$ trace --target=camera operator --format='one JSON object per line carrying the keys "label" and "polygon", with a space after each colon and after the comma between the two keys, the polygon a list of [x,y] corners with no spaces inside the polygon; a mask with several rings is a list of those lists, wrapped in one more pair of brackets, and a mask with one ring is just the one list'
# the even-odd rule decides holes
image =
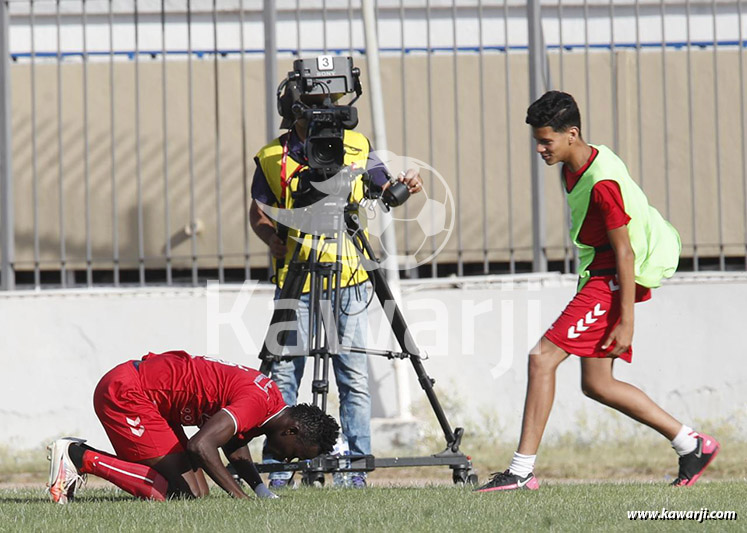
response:
{"label": "camera operator", "polygon": [[[301,177],[309,168],[305,145],[310,123],[297,113],[291,113],[291,105],[298,102],[307,108],[315,108],[337,100],[344,94],[303,94],[298,85],[285,83],[285,94],[278,93],[278,107],[283,120],[280,128],[289,130],[258,151],[255,157],[256,168],[251,189],[250,225],[255,232],[269,247],[275,263],[276,299],[279,294],[288,271],[288,266],[298,244],[298,230],[290,227],[286,237],[259,204],[290,210],[299,206],[293,193],[298,190]],[[364,354],[340,353],[332,361],[339,397],[342,432],[347,439],[351,455],[366,455],[371,453],[370,432],[370,415],[371,407],[368,380],[367,358]],[[365,346],[367,339],[367,273],[361,266],[357,251],[348,237],[342,240],[343,249],[338,253],[336,245],[331,237],[323,246],[320,260],[324,262],[341,261],[340,286],[341,312],[337,325],[342,346]],[[343,165],[367,169],[370,183],[386,190],[393,182],[385,166],[372,152],[371,144],[365,136],[352,130],[353,125],[347,125],[341,137],[344,150]],[[288,361],[274,362],[271,374],[288,405],[295,405],[306,362],[306,357],[294,357]],[[297,310],[296,330],[289,332],[286,345],[291,346],[298,344],[307,352],[308,342],[309,284],[307,279]],[[411,169],[397,177],[412,194],[422,190],[422,181],[417,171]],[[365,192],[360,174],[351,182],[349,202],[360,202]],[[291,485],[292,472],[277,472],[270,475],[270,486],[276,488]],[[352,472],[348,482],[351,487],[362,488],[366,486],[366,472]],[[304,261],[313,250],[305,238],[297,260]],[[359,95],[358,69],[354,70]],[[333,58],[347,61],[352,68],[351,58]],[[294,67],[298,64],[305,60],[296,60]]]}

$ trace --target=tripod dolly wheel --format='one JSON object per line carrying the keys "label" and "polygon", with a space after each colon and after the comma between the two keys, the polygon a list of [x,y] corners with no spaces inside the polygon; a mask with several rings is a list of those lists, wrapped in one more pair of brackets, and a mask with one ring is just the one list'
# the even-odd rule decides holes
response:
{"label": "tripod dolly wheel", "polygon": [[324,474],[319,472],[314,472],[310,473],[307,473],[302,476],[302,485],[306,486],[315,487],[323,487],[325,482]]}
{"label": "tripod dolly wheel", "polygon": [[478,483],[478,477],[476,473],[472,469],[458,468],[453,469],[453,481],[455,485],[462,486],[468,485],[471,486],[476,486]]}

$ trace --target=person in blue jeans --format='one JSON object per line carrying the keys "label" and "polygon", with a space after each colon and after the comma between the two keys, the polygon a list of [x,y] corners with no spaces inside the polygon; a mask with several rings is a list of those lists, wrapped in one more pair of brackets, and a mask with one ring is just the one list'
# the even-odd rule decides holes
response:
{"label": "person in blue jeans", "polygon": [[[366,347],[368,297],[366,287],[369,275],[361,265],[361,259],[350,238],[343,238],[340,250],[332,237],[314,248],[308,235],[304,239],[298,228],[289,227],[286,239],[279,234],[276,221],[269,216],[267,207],[276,207],[286,213],[294,209],[298,191],[309,168],[305,146],[307,126],[303,118],[283,115],[282,128],[288,128],[286,132],[259,150],[255,157],[256,168],[251,185],[252,202],[249,210],[251,228],[269,248],[275,263],[275,281],[279,292],[282,287],[297,246],[301,246],[296,261],[304,262],[313,252],[321,262],[341,262],[339,278],[342,312],[337,325],[342,345]],[[341,353],[331,358],[339,393],[341,427],[352,454],[370,454],[370,397],[368,385],[367,358],[364,354]],[[385,166],[372,152],[370,141],[361,133],[346,128],[343,139],[345,151],[343,165],[366,170],[371,183],[384,189],[394,182]],[[274,363],[271,374],[288,405],[295,405],[307,357],[296,357],[291,360]],[[298,338],[291,334],[286,341],[287,346],[299,345],[307,354],[309,297],[309,284],[307,279],[298,305],[297,318]],[[422,180],[417,170],[411,169],[401,173],[398,179],[406,185],[410,194],[422,191]],[[350,181],[349,203],[359,203],[363,198],[364,188],[361,175]],[[278,487],[289,484],[290,473],[272,473],[269,486]],[[353,472],[349,483],[355,487],[366,487],[365,472]],[[316,95],[300,95],[301,101],[309,106],[319,104]],[[285,87],[287,94],[292,82]],[[280,99],[285,102],[286,93]]]}
{"label": "person in blue jeans", "polygon": [[[344,353],[330,357],[339,394],[340,418],[342,429],[352,455],[366,455],[371,453],[370,423],[371,403],[368,382],[367,357],[362,354]],[[341,312],[337,325],[341,346],[364,347],[367,336],[367,316],[368,290],[364,284],[340,289]],[[287,405],[295,405],[307,358],[295,357],[290,360],[274,363],[272,370],[272,376]],[[297,330],[290,330],[286,339],[285,354],[308,353],[309,293],[301,295],[297,311]],[[270,485],[276,488],[286,486],[292,477],[292,472],[278,472],[270,474]],[[366,486],[366,472],[352,472],[349,481],[351,487],[361,488]],[[266,452],[263,457],[266,463],[274,461]]]}

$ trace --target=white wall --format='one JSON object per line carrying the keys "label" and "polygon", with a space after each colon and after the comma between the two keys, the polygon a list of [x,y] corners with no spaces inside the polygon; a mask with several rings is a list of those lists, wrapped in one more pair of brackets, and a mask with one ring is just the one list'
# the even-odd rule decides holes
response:
{"label": "white wall", "polygon": [[[264,51],[264,27],[261,1],[220,0],[215,18],[219,29],[213,32],[213,2],[209,0],[192,0],[189,32],[185,0],[166,3],[168,29],[164,35],[161,24],[161,2],[157,0],[140,0],[138,7],[138,29],[136,46],[133,1],[113,2],[113,44],[110,40],[109,2],[104,0],[86,0],[86,49],[88,53],[135,50],[160,51],[163,45],[168,51],[202,50],[239,50],[243,42],[244,50]],[[379,44],[384,49],[443,47],[461,47],[496,46],[527,47],[528,39],[525,2],[509,1],[507,10],[504,1],[482,1],[482,20],[475,1],[458,1],[455,14],[452,0],[432,0],[428,11],[425,0],[405,0],[405,21],[403,26],[400,2],[381,0],[378,13]],[[637,39],[643,44],[684,42],[688,39],[687,2],[675,0],[649,0],[621,2],[562,0],[560,11],[556,0],[542,2],[543,30],[546,43],[551,46],[582,46],[587,37],[590,45],[633,45]],[[294,1],[278,3],[277,24],[277,45],[279,50],[346,50],[352,45],[356,49],[365,48],[363,24],[358,1],[350,13],[347,0],[327,0],[324,14],[321,2],[303,1],[298,16]],[[69,0],[61,4],[59,22],[57,18],[57,4],[53,2],[34,3],[33,39],[36,53],[57,53],[59,24],[60,50],[65,53],[83,52],[82,2]],[[691,0],[689,37],[692,42],[731,42],[740,40],[739,14],[735,2],[717,4],[715,21],[711,1]],[[31,53],[31,2],[11,2],[10,53]]]}
{"label": "white wall", "polygon": [[[0,391],[0,443],[22,448],[35,447],[49,438],[65,434],[83,436],[106,449],[107,441],[92,410],[91,399],[96,382],[107,370],[122,361],[141,357],[145,352],[179,348],[199,355],[208,351],[208,302],[217,302],[225,318],[233,308],[246,335],[243,341],[229,325],[218,326],[219,353],[224,358],[258,367],[256,356],[270,318],[272,288],[265,286],[241,293],[238,286],[223,286],[217,299],[208,298],[206,289],[146,289],[8,293],[0,295],[0,319],[4,333],[0,339],[3,386]],[[451,424],[476,431],[489,419],[508,441],[517,438],[525,388],[525,354],[574,293],[573,277],[552,275],[455,279],[403,283],[405,311],[418,344],[431,355],[425,367],[437,381],[436,390],[452,414]],[[747,368],[740,340],[744,325],[743,301],[747,301],[747,275],[702,275],[679,278],[656,291],[652,301],[637,306],[634,364],[617,363],[619,377],[635,383],[682,421],[692,423],[710,419],[731,423],[744,435]],[[549,438],[582,428],[600,434],[610,430],[607,410],[584,398],[579,391],[579,363],[573,357],[559,371],[555,406],[548,429]],[[375,416],[391,416],[396,409],[394,379],[390,363],[385,358],[371,358]],[[371,346],[386,347],[378,309],[370,312]],[[413,372],[409,372],[413,400],[423,405],[424,398]],[[310,399],[308,380],[302,387],[302,400]]]}

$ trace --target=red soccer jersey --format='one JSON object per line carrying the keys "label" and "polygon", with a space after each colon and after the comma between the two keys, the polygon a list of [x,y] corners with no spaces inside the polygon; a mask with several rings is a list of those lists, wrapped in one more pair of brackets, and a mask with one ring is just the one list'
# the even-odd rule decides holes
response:
{"label": "red soccer jersey", "polygon": [[237,435],[246,441],[259,434],[259,428],[272,417],[276,415],[286,407],[281,394],[272,380],[258,371],[241,365],[201,356],[193,356],[183,351],[173,351],[160,354],[148,353],[139,364],[138,372],[143,390],[149,399],[153,401],[161,415],[170,423],[188,426],[201,426],[211,416],[221,410],[225,411],[233,418]]}

